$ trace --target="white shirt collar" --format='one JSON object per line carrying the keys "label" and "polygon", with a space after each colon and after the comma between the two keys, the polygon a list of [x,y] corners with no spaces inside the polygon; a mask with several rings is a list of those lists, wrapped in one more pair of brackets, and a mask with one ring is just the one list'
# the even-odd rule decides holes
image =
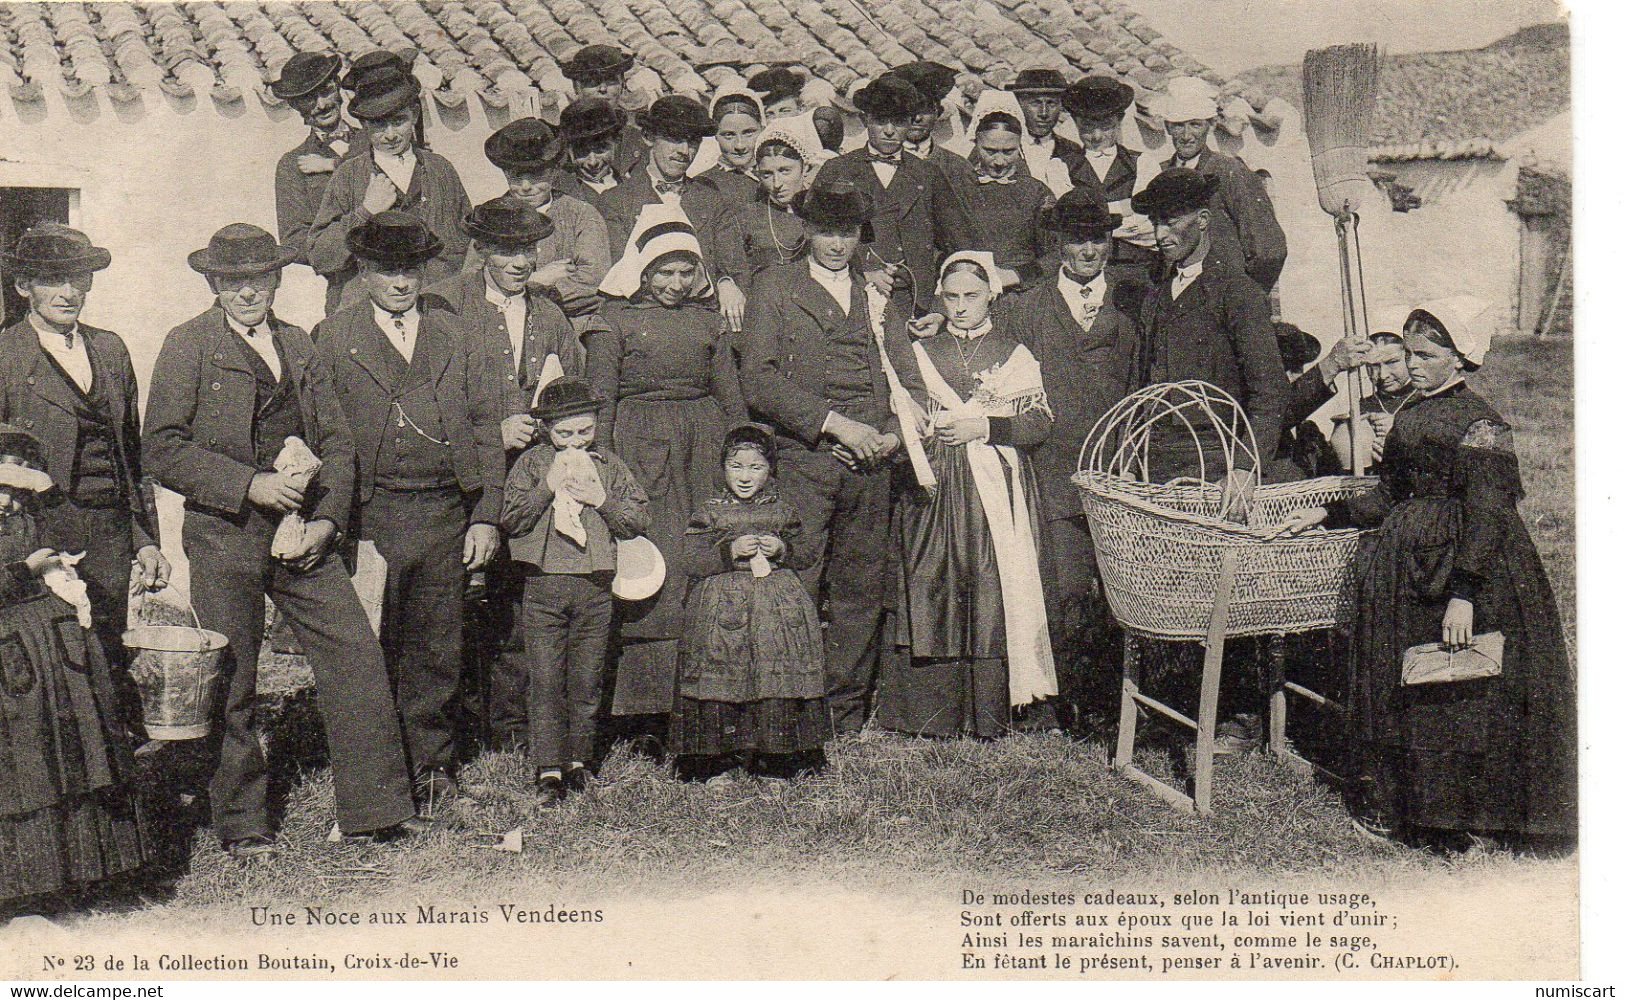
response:
{"label": "white shirt collar", "polygon": [[1106,287],[1106,278],[1103,270],[1087,283],[1080,283],[1063,268],[1058,272],[1058,288],[1069,311],[1076,322],[1082,327],[1089,329],[1103,304]]}
{"label": "white shirt collar", "polygon": [[991,319],[985,318],[980,324],[968,330],[961,330],[950,325],[948,329],[951,335],[963,339],[975,339],[985,335],[991,331],[992,327]]}
{"label": "white shirt collar", "polygon": [[374,163],[402,193],[406,192],[410,186],[417,162],[415,149],[409,148],[406,153],[399,156],[389,155],[375,148],[373,152]]}
{"label": "white shirt collar", "polygon": [[1064,268],[1058,270],[1058,281],[1060,289],[1064,292],[1071,290],[1087,299],[1103,300],[1106,287],[1106,278],[1104,269],[1088,282],[1080,282]]}
{"label": "white shirt collar", "polygon": [[929,158],[934,150],[934,139],[929,136],[919,144],[914,144],[904,141],[904,149],[908,152],[922,159]]}
{"label": "white shirt collar", "polygon": [[269,313],[257,326],[250,328],[243,325],[226,312],[228,327],[238,334],[265,363],[275,378],[280,380],[282,372],[280,358],[277,353],[274,340],[271,334]]}
{"label": "white shirt collar", "polygon": [[51,355],[82,391],[89,392],[94,378],[87,347],[84,338],[80,333],[77,323],[65,334],[47,326],[42,328],[31,312],[28,319],[35,330],[42,349]]}
{"label": "white shirt collar", "polygon": [[852,281],[852,273],[850,267],[837,271],[826,268],[809,256],[807,260],[811,277],[827,290],[844,312],[850,313]]}
{"label": "white shirt collar", "polygon": [[42,344],[53,349],[66,349],[70,350],[83,344],[83,338],[78,336],[79,330],[77,322],[65,334],[48,326],[41,326],[31,311],[28,316],[31,325],[34,329]]}
{"label": "white shirt collar", "polygon": [[377,326],[392,346],[410,363],[413,357],[421,316],[415,305],[399,315],[390,312],[373,303],[373,312]]}
{"label": "white shirt collar", "polygon": [[1199,260],[1195,262],[1177,267],[1171,281],[1172,296],[1177,299],[1181,293],[1197,280],[1203,272],[1203,261]]}
{"label": "white shirt collar", "polygon": [[510,295],[496,288],[487,277],[485,283],[485,299],[497,308],[502,315],[513,353],[517,364],[518,358],[522,354],[528,306],[523,292]]}
{"label": "white shirt collar", "polygon": [[618,181],[613,172],[609,171],[601,180],[593,180],[581,175],[577,175],[584,186],[597,193],[602,194],[618,186]]}

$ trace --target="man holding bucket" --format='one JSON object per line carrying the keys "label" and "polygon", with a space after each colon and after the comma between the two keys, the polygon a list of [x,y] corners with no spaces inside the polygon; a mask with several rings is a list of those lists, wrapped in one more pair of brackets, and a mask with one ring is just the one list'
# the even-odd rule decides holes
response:
{"label": "man holding bucket", "polygon": [[[254,724],[257,665],[266,595],[283,611],[310,662],[332,763],[339,829],[357,839],[386,840],[422,832],[428,824],[416,816],[407,764],[381,650],[333,544],[350,515],[356,453],[327,368],[305,332],[271,313],[282,269],[300,255],[258,227],[237,222],[222,229],[188,263],[207,278],[217,304],[169,333],[156,361],[143,441],[147,469],[159,482],[187,498],[182,540],[192,565],[193,599],[201,625],[227,636],[222,707],[216,709],[218,758],[210,788],[214,822],[225,851],[239,859],[263,856],[275,850],[266,804],[268,772]],[[322,463],[309,485],[277,469],[277,460],[288,438],[300,438]],[[272,554],[279,521],[294,511],[308,520],[301,538],[280,558]]]}

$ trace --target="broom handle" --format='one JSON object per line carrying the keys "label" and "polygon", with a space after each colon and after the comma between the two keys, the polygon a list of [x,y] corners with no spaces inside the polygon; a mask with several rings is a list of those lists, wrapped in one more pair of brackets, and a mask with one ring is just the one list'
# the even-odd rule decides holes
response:
{"label": "broom handle", "polygon": [[[1336,217],[1336,229],[1338,237],[1340,272],[1340,285],[1345,339],[1353,343],[1359,339],[1358,310],[1355,299],[1354,276],[1357,265],[1352,264],[1351,256],[1358,252],[1350,243],[1350,231],[1355,216],[1345,211]],[[1359,386],[1355,372],[1351,369],[1342,374],[1343,388],[1348,398],[1348,432],[1352,475],[1361,476],[1365,473],[1364,456],[1359,452],[1357,426],[1360,416],[1360,403]]]}

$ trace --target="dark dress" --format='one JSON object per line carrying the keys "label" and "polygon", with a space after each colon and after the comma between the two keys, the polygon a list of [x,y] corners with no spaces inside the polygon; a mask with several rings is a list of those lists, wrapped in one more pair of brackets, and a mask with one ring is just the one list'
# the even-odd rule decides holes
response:
{"label": "dark dress", "polygon": [[[1430,397],[1413,399],[1399,411],[1387,441],[1379,489],[1330,510],[1327,524],[1382,525],[1362,549],[1358,573],[1358,609],[1348,698],[1352,723],[1347,791],[1356,812],[1393,827],[1569,838],[1576,833],[1577,775],[1576,687],[1554,596],[1535,548],[1516,507],[1523,494],[1510,430],[1500,416],[1468,387],[1459,384]],[[1401,657],[1410,646],[1440,642],[1445,607],[1453,596],[1472,601],[1474,635],[1500,631],[1505,637],[1501,677],[1410,686],[1400,685]]]}
{"label": "dark dress", "polygon": [[[902,547],[899,553],[896,644],[908,655],[884,658],[876,695],[875,723],[883,728],[916,734],[998,736],[1011,729],[1011,698],[1003,595],[993,537],[964,446],[948,446],[935,435],[925,440],[926,453],[939,482],[933,497],[911,483],[894,504]],[[961,363],[953,334],[945,333],[921,342],[939,373],[961,399],[968,400],[976,386],[974,375],[1006,362],[1019,345],[996,330],[983,335],[970,371]],[[990,443],[1010,445],[1022,453],[1019,474],[1025,496],[1027,516],[1036,533],[1040,524],[1038,482],[1028,455],[1050,432],[1052,419],[1047,410],[1035,408],[1008,419],[990,418]],[[1001,462],[1008,486],[1013,470]]]}
{"label": "dark dress", "polygon": [[1040,225],[1040,213],[1055,200],[1049,188],[1018,166],[1014,179],[1004,183],[979,180],[974,170],[949,177],[950,188],[968,209],[974,232],[974,242],[966,247],[992,252],[997,267],[1013,269],[1020,278],[1020,284],[1009,291],[1030,287],[1040,280],[1054,251],[1054,241],[1046,229]]}
{"label": "dark dress", "polygon": [[775,205],[758,188],[758,193],[747,201],[734,206],[731,211],[731,224],[739,231],[739,241],[743,248],[747,274],[751,280],[770,266],[789,263],[803,258],[806,254],[805,227],[801,219],[790,211]]}
{"label": "dark dress", "polygon": [[[722,440],[728,428],[746,419],[733,352],[727,349],[719,313],[694,301],[669,309],[651,301],[616,301],[607,304],[601,314],[607,328],[587,335],[587,377],[597,394],[607,402],[599,414],[598,439],[624,460],[649,497],[650,528],[647,535],[671,564],[678,552],[692,510],[718,486]],[[675,681],[675,664],[687,583],[680,573],[668,572],[664,586],[652,599],[620,607],[623,646],[617,670],[613,708],[616,715],[663,714],[670,711]]]}
{"label": "dark dress", "polygon": [[[694,511],[684,538],[682,568],[692,581],[682,644],[678,696],[672,715],[669,746],[673,754],[710,756],[746,753],[786,755],[818,750],[832,733],[824,697],[823,637],[817,612],[796,571],[812,564],[817,554],[800,546],[801,520],[792,506],[779,498],[769,485],[757,500],[743,501],[729,495],[711,499]],[[782,539],[786,548],[769,575],[757,578],[746,561],[734,561],[727,550],[735,539],[746,534],[772,534]]]}
{"label": "dark dress", "polygon": [[42,546],[29,514],[0,515],[0,750],[0,901],[77,889],[138,869],[149,855],[143,816],[130,784],[133,765],[123,734],[112,676],[94,631],[79,627],[74,608],[38,584],[21,561]]}

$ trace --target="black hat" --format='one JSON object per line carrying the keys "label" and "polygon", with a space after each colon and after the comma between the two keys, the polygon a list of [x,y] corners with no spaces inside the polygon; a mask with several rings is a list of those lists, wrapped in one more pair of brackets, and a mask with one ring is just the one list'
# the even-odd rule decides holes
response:
{"label": "black hat", "polygon": [[717,131],[716,124],[698,101],[682,95],[665,95],[656,99],[649,108],[638,113],[637,124],[646,134],[684,140],[694,140],[715,135]]}
{"label": "black hat", "polygon": [[504,195],[478,206],[464,216],[460,227],[462,231],[476,241],[499,246],[531,246],[552,234],[555,226],[547,216],[509,195]]}
{"label": "black hat", "polygon": [[595,394],[589,385],[581,379],[566,377],[550,382],[542,391],[536,405],[532,410],[532,415],[545,422],[551,422],[586,413],[596,413],[604,404],[604,400]]}
{"label": "black hat", "polygon": [[586,84],[623,76],[634,63],[634,57],[613,46],[594,44],[579,49],[560,67],[565,77],[579,84]]}
{"label": "black hat", "polygon": [[1284,366],[1289,373],[1298,373],[1319,358],[1320,345],[1317,339],[1294,324],[1277,321],[1274,325],[1274,331]]}
{"label": "black hat", "polygon": [[560,115],[559,138],[568,146],[619,135],[626,125],[627,116],[625,111],[601,99],[586,99],[571,102]]}
{"label": "black hat", "polygon": [[355,92],[364,81],[382,71],[404,75],[411,75],[411,64],[405,57],[387,49],[375,49],[357,57],[340,79],[341,89]]}
{"label": "black hat", "polygon": [[812,119],[815,130],[826,151],[839,152],[844,137],[845,125],[843,114],[839,109],[828,106],[820,106],[812,110]]}
{"label": "black hat", "polygon": [[1057,70],[1044,68],[1031,68],[1022,70],[1018,73],[1014,81],[1005,88],[1009,92],[1017,94],[1025,92],[1044,93],[1042,92],[1059,93],[1065,91],[1068,85],[1061,73]]}
{"label": "black hat", "polygon": [[13,464],[20,464],[43,471],[46,467],[42,444],[34,435],[22,427],[9,422],[0,422],[0,461],[7,461]]}
{"label": "black hat", "polygon": [[1158,174],[1141,192],[1132,195],[1131,203],[1134,210],[1154,220],[1174,219],[1207,206],[1219,180],[1217,176],[1204,175],[1190,169],[1175,167]]}
{"label": "black hat", "polygon": [[417,100],[421,91],[421,85],[413,75],[392,68],[382,67],[363,76],[348,106],[351,115],[361,121],[382,119],[394,114]]}
{"label": "black hat", "polygon": [[892,72],[906,80],[924,95],[926,99],[936,104],[941,104],[956,83],[957,72],[944,64],[923,60],[909,63],[895,68]]}
{"label": "black hat", "polygon": [[746,83],[750,90],[760,94],[764,104],[772,104],[789,98],[799,98],[806,83],[806,75],[784,66],[773,66],[751,76]]}
{"label": "black hat", "polygon": [[83,232],[58,223],[46,222],[34,226],[24,232],[11,252],[5,255],[8,266],[15,275],[61,275],[100,271],[111,265],[111,253],[104,248],[94,246]]}
{"label": "black hat", "polygon": [[538,118],[521,118],[510,122],[487,138],[484,144],[484,151],[489,161],[503,170],[536,171],[549,167],[556,163],[563,147],[554,128]]}
{"label": "black hat", "polygon": [[206,247],[189,254],[188,263],[196,271],[207,276],[246,277],[279,270],[303,256],[299,249],[280,245],[272,234],[257,226],[246,223],[233,223],[222,228],[213,235]]}
{"label": "black hat", "polygon": [[341,58],[335,53],[300,52],[295,54],[284,64],[278,77],[270,86],[271,93],[281,100],[290,101],[313,93],[336,76],[341,66]]}
{"label": "black hat", "polygon": [[1052,206],[1043,210],[1040,215],[1040,224],[1044,229],[1061,235],[1063,239],[1099,240],[1108,238],[1121,222],[1121,216],[1110,212],[1107,204],[1101,195],[1082,186],[1067,192]]}
{"label": "black hat", "polygon": [[1107,76],[1095,75],[1080,80],[1067,87],[1062,99],[1065,110],[1076,120],[1098,121],[1108,119],[1118,119],[1134,100],[1134,87]]}
{"label": "black hat", "polygon": [[435,257],[443,248],[442,242],[427,225],[415,216],[395,210],[388,210],[373,216],[347,234],[345,242],[350,253],[358,258],[385,264],[408,266],[420,265]]}
{"label": "black hat", "polygon": [[831,181],[827,183],[817,183],[796,195],[791,203],[796,215],[809,225],[840,227],[861,227],[869,223],[874,207],[872,196],[849,181]]}
{"label": "black hat", "polygon": [[894,73],[884,73],[858,91],[852,98],[852,105],[865,114],[883,118],[907,118],[922,110],[927,109],[931,102],[915,87],[904,78]]}

